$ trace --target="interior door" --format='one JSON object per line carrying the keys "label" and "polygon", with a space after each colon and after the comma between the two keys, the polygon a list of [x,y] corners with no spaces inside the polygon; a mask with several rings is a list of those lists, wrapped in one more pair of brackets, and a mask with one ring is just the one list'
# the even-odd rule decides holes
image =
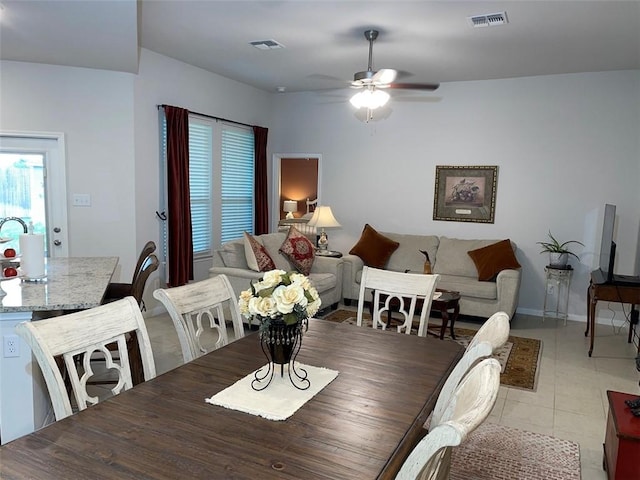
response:
{"label": "interior door", "polygon": [[285,216],[283,205],[285,200],[293,200],[298,202],[298,209],[293,217],[300,217],[306,213],[306,199],[313,200],[320,197],[321,173],[321,154],[315,154],[303,153],[301,154],[274,154],[273,158],[274,170],[274,188],[272,205],[273,219],[272,231],[277,231],[277,222]]}
{"label": "interior door", "polygon": [[[0,218],[11,217],[19,217],[27,223],[33,222],[35,233],[43,233],[45,237],[45,254],[49,257],[68,257],[67,203],[64,135],[60,133],[0,133]],[[5,249],[8,245],[18,247],[18,236],[24,227],[18,222],[7,220],[0,231],[0,237],[12,236],[11,242],[2,245]]]}

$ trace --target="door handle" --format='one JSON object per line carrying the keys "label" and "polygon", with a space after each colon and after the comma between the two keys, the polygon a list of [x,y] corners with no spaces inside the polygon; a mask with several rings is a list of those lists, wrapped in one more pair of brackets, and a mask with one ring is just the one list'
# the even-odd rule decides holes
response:
{"label": "door handle", "polygon": [[60,227],[56,227],[52,230],[56,233],[60,233],[61,231]]}
{"label": "door handle", "polygon": [[55,246],[59,246],[63,243],[59,240],[54,240],[53,243]]}

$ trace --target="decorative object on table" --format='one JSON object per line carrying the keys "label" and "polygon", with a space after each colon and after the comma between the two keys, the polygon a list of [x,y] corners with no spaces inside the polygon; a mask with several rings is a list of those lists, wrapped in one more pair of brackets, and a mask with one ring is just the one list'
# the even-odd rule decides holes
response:
{"label": "decorative object on table", "polygon": [[325,228],[331,228],[342,227],[335,218],[332,212],[331,207],[327,206],[317,206],[311,218],[307,224],[311,227],[321,228],[321,232],[319,233],[318,244],[318,248],[322,250],[328,250],[328,239]]}
{"label": "decorative object on table", "polygon": [[297,201],[293,200],[285,200],[283,206],[283,211],[287,213],[285,217],[287,219],[293,219],[294,217],[293,213],[297,212]]}
{"label": "decorative object on table", "polygon": [[307,320],[318,312],[321,302],[318,293],[306,276],[296,272],[287,272],[275,269],[267,272],[257,283],[251,284],[251,288],[242,292],[239,298],[239,307],[241,314],[253,324],[255,319],[260,323],[259,334],[262,349],[269,362],[265,373],[263,368],[256,371],[252,386],[255,390],[262,390],[270,384],[275,371],[275,365],[280,365],[280,375],[284,377],[284,366],[288,364],[288,374],[292,384],[297,388],[303,390],[309,388],[310,384],[305,369],[296,369],[295,360],[301,347],[303,333],[308,327]]}
{"label": "decorative object on table", "polygon": [[573,256],[579,260],[578,255],[571,251],[567,246],[573,243],[584,246],[584,244],[576,240],[571,240],[560,243],[549,230],[548,234],[550,241],[548,242],[537,242],[537,244],[541,245],[542,249],[540,253],[549,253],[549,266],[556,268],[562,268],[567,267],[569,255]]}
{"label": "decorative object on table", "polygon": [[21,256],[21,269],[23,281],[37,281],[45,279],[44,242],[44,234],[33,234],[33,226],[31,223],[29,229],[29,234],[20,235],[19,241]]}
{"label": "decorative object on table", "polygon": [[425,255],[425,260],[423,269],[423,273],[426,274],[431,274],[432,272],[431,264],[429,256],[427,251],[425,250],[420,250],[421,253]]}
{"label": "decorative object on table", "polygon": [[436,166],[433,220],[487,223],[494,223],[497,176],[497,166]]}

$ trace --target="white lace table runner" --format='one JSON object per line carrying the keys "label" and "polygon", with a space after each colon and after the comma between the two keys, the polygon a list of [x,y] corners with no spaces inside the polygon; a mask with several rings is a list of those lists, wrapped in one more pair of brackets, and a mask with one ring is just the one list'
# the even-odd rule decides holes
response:
{"label": "white lace table runner", "polygon": [[[291,383],[288,372],[288,364],[284,368],[284,376],[280,376],[280,365],[276,365],[276,369],[271,382],[264,390],[258,391],[254,390],[251,385],[256,376],[254,371],[232,385],[209,398],[205,399],[207,403],[263,417],[270,420],[285,420],[289,417],[337,377],[340,372],[326,368],[311,366],[296,362],[295,370],[299,372],[301,368],[307,371],[310,387],[305,390],[300,390]],[[260,368],[266,373],[268,364]]]}

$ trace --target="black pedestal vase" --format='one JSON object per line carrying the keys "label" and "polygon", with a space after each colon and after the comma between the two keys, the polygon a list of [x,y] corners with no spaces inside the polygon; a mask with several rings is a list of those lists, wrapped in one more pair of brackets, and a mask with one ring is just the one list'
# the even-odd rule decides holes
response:
{"label": "black pedestal vase", "polygon": [[251,387],[257,391],[265,389],[271,382],[277,365],[280,365],[280,375],[284,378],[284,369],[287,364],[288,376],[293,386],[301,390],[309,389],[310,384],[306,370],[295,366],[295,360],[301,347],[303,330],[307,325],[306,321],[302,321],[288,325],[283,320],[271,320],[267,326],[259,332],[262,350],[268,361],[268,365],[255,372]]}

